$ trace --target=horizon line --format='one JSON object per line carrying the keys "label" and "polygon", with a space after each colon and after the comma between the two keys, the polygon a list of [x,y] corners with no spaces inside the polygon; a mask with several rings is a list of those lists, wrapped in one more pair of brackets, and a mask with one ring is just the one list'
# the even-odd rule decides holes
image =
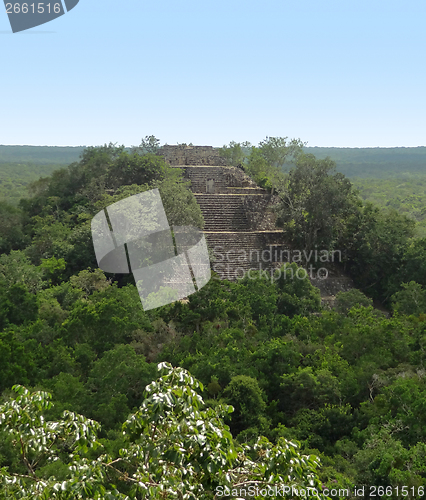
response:
{"label": "horizon line", "polygon": [[[426,145],[408,146],[317,146],[306,145],[302,148],[312,148],[335,149],[403,149],[426,148]],[[110,143],[103,143],[105,144],[91,145],[46,145],[36,144],[0,144],[0,147],[32,147],[39,148],[37,147],[66,148],[81,148],[98,147],[102,147]],[[131,145],[129,146],[117,143],[117,147],[123,146],[126,148],[135,148],[140,146]],[[171,144],[166,143],[159,146],[161,147],[166,145],[169,146],[177,146],[183,143]],[[206,145],[192,145],[195,147],[205,147]],[[220,148],[224,146],[215,146],[207,145],[215,148]]]}

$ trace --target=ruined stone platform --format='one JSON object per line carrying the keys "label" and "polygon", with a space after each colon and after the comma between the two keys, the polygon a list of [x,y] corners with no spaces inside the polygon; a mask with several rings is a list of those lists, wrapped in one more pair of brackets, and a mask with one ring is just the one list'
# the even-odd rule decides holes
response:
{"label": "ruined stone platform", "polygon": [[[205,222],[204,233],[211,253],[212,269],[223,279],[234,281],[244,276],[251,270],[267,270],[272,271],[286,262],[281,259],[282,253],[289,248],[282,231],[276,228],[274,206],[279,202],[278,198],[261,188],[240,168],[226,165],[225,161],[214,148],[207,146],[180,146],[163,146],[161,153],[171,166],[182,168],[187,179],[191,181],[191,188],[202,211]],[[311,279],[312,283],[319,288],[325,303],[332,304],[338,291],[346,291],[354,286],[348,277],[337,275],[333,265],[333,269],[327,279]]]}

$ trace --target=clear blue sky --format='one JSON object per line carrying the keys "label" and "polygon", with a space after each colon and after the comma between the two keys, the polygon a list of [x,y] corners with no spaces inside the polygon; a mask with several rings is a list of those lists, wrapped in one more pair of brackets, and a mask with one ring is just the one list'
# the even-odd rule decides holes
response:
{"label": "clear blue sky", "polygon": [[0,144],[61,145],[98,145],[112,141],[129,146],[139,144],[142,137],[153,134],[163,143],[174,144],[183,142],[219,146],[232,140],[258,142],[268,136],[285,136],[303,139],[310,146],[367,147],[426,146],[426,2],[422,0],[326,0],[272,0],[258,1],[222,0],[144,1],[81,0],[73,10],[54,21],[26,32],[12,34],[4,6],[0,4],[0,118]]}

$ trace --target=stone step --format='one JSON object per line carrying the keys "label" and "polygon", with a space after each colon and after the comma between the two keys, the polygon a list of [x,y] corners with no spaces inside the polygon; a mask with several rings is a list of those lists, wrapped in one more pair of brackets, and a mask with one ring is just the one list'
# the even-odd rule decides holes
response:
{"label": "stone step", "polygon": [[210,222],[212,223],[216,222],[220,222],[229,223],[233,221],[236,223],[244,222],[244,223],[248,222],[246,218],[245,219],[245,214],[241,214],[235,213],[231,214],[227,213],[222,213],[218,212],[218,213],[214,215],[210,214],[210,215],[206,214],[205,220],[206,224]]}
{"label": "stone step", "polygon": [[[202,211],[205,222],[204,232],[208,246],[216,258],[212,266],[225,266],[223,279],[235,280],[250,269],[258,269],[260,264],[264,267],[275,267],[276,263],[262,261],[262,255],[262,251],[274,249],[279,250],[283,248],[282,240],[284,235],[279,231],[253,231],[247,213],[247,208],[250,204],[250,196],[254,200],[268,199],[269,195],[266,190],[256,186],[248,187],[241,172],[232,167],[197,165],[180,166],[184,169],[186,178],[191,181],[191,188]],[[215,193],[206,193],[208,179],[213,179]],[[232,186],[226,183],[232,181]],[[263,207],[262,202],[258,207]]]}
{"label": "stone step", "polygon": [[235,187],[231,187],[227,186],[224,194],[231,194],[252,195],[268,195],[267,191],[264,190],[260,188],[259,189],[251,188]]}
{"label": "stone step", "polygon": [[205,229],[209,230],[220,231],[220,230],[225,231],[231,230],[236,232],[239,231],[243,231],[249,229],[250,229],[248,225],[240,224],[234,224],[218,223],[216,224],[211,224],[205,225]]}
{"label": "stone step", "polygon": [[241,203],[237,203],[211,204],[207,205],[202,203],[199,203],[200,208],[203,210],[209,211],[217,209],[228,210],[243,210],[245,214],[247,212],[246,211]]}
{"label": "stone step", "polygon": [[[214,231],[214,229],[208,229],[208,226],[218,225],[222,224],[228,226],[245,226],[247,231],[251,229],[249,223],[246,219],[238,218],[211,218],[207,217],[209,218],[205,218],[205,225],[204,229],[207,231]],[[231,230],[234,228],[232,227],[229,229]]]}
{"label": "stone step", "polygon": [[239,200],[225,200],[221,203],[220,203],[216,201],[199,201],[197,200],[198,205],[199,204],[200,208],[204,208],[209,209],[218,207],[218,208],[222,207],[226,209],[234,207],[236,208],[239,207],[243,209],[244,209],[243,201]]}
{"label": "stone step", "polygon": [[[237,218],[242,216],[246,221],[246,215],[242,207],[236,207],[232,210],[228,210],[223,207],[216,207],[210,211],[206,211],[206,214],[203,213],[205,219],[209,219],[218,218],[228,220]],[[214,214],[213,212],[214,209]]]}
{"label": "stone step", "polygon": [[[251,196],[251,194],[250,193],[246,194],[234,193],[197,193],[195,192],[194,194],[196,198],[205,199],[214,199],[221,200],[225,199],[229,196],[229,199],[237,199],[241,198],[242,199],[246,196]],[[253,194],[253,196],[265,196],[262,194]]]}
{"label": "stone step", "polygon": [[243,200],[235,199],[224,199],[223,201],[213,200],[197,200],[197,203],[201,206],[199,207],[204,207],[209,208],[219,206],[217,207],[223,206],[221,207],[239,206],[243,207]]}
{"label": "stone step", "polygon": [[200,208],[206,210],[206,212],[217,209],[218,210],[234,210],[238,209],[243,210],[245,214],[247,212],[244,210],[244,206],[240,203],[235,203],[213,204],[209,204],[199,203]]}

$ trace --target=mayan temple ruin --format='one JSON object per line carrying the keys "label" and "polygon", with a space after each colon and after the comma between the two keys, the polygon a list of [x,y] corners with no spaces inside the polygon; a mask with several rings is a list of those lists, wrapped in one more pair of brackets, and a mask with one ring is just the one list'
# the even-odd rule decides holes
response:
{"label": "mayan temple ruin", "polygon": [[[191,181],[191,188],[203,213],[205,223],[204,232],[209,247],[212,253],[212,269],[223,279],[234,281],[242,277],[251,270],[267,270],[268,274],[273,274],[273,270],[288,261],[287,257],[292,250],[285,241],[283,231],[276,227],[273,206],[278,202],[278,198],[259,186],[240,168],[228,166],[226,160],[220,156],[218,150],[210,146],[165,145],[159,152],[172,167],[183,168],[185,177]],[[320,288],[323,300],[331,301],[337,291],[350,289],[352,286],[349,279],[338,274],[334,268],[329,270],[327,279],[311,279],[312,283]]]}

